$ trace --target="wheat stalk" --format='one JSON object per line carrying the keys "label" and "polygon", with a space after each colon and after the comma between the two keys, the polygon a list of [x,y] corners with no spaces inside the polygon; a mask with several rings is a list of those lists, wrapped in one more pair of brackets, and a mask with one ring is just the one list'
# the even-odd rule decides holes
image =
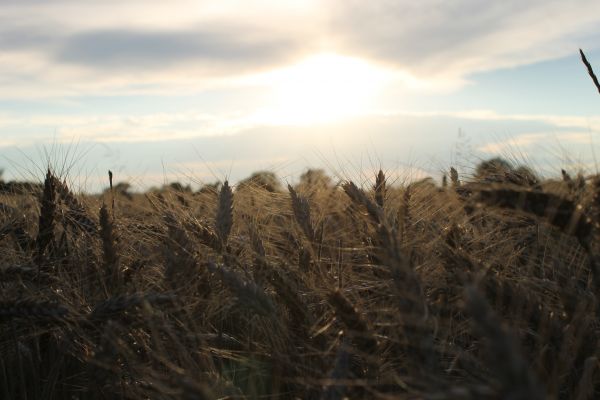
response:
{"label": "wheat stalk", "polygon": [[453,167],[451,167],[450,170],[450,176],[451,178],[452,186],[456,188],[456,187],[460,186],[461,183],[459,179],[459,175],[457,170]]}
{"label": "wheat stalk", "polygon": [[375,223],[378,224],[383,223],[384,220],[382,208],[370,199],[369,199],[362,189],[358,188],[353,182],[347,182],[342,185],[343,189],[348,196],[356,205],[363,206],[366,208],[368,214]]}
{"label": "wheat stalk", "polygon": [[185,226],[201,243],[218,252],[221,252],[223,248],[223,244],[220,239],[218,235],[210,228],[196,219],[191,219],[183,222]]}
{"label": "wheat stalk", "polygon": [[215,222],[216,233],[220,240],[224,245],[226,244],[233,224],[233,193],[227,181],[225,181],[222,186],[219,194],[218,207]]}
{"label": "wheat stalk", "polygon": [[44,182],[44,188],[41,200],[41,208],[38,226],[38,234],[36,240],[37,247],[36,262],[39,266],[41,266],[46,248],[50,245],[54,238],[56,203],[56,191],[52,174],[49,168]]}
{"label": "wheat stalk", "polygon": [[530,399],[546,399],[544,391],[531,371],[528,364],[524,358],[515,338],[503,327],[485,299],[476,288],[469,285],[466,289],[466,310],[472,318],[480,335],[489,341],[488,347],[494,362],[490,367],[502,384],[500,395],[504,398],[519,399],[525,400]]}
{"label": "wheat stalk", "polygon": [[591,65],[588,61],[584,53],[580,48],[579,50],[582,61],[586,67],[589,74],[593,82],[599,93],[600,93],[600,84],[597,77],[596,76]]}
{"label": "wheat stalk", "polygon": [[107,287],[110,291],[119,291],[123,282],[123,278],[121,272],[114,229],[114,225],[109,215],[106,205],[103,205],[100,210],[100,214],[99,218],[100,222],[100,234],[102,242],[104,266],[105,272],[105,280]]}
{"label": "wheat stalk", "polygon": [[311,214],[310,205],[308,199],[302,196],[299,196],[291,185],[288,184],[288,188],[290,195],[292,203],[292,207],[296,221],[300,226],[309,241],[312,242],[315,240],[315,233],[312,222],[311,218]]}
{"label": "wheat stalk", "polygon": [[67,307],[57,302],[43,301],[42,302],[30,300],[17,300],[15,301],[4,301],[0,302],[0,319],[22,318],[48,320],[61,320],[65,318],[69,315],[69,311]]}
{"label": "wheat stalk", "polygon": [[584,247],[588,248],[591,234],[593,227],[590,219],[586,216],[582,207],[577,205],[571,201],[552,194],[539,191],[535,191],[517,190],[509,188],[491,188],[489,189],[480,189],[474,197],[473,201],[483,204],[502,208],[506,208],[518,211],[541,218],[565,233],[575,236]]}
{"label": "wheat stalk", "polygon": [[573,398],[577,400],[586,400],[594,398],[594,392],[596,384],[594,377],[597,373],[598,367],[598,358],[595,356],[591,356],[586,359],[584,363],[583,372],[580,380],[576,388]]}
{"label": "wheat stalk", "polygon": [[374,188],[375,196],[375,201],[379,207],[383,208],[387,191],[386,184],[386,178],[384,172],[380,169],[377,175],[376,174],[376,179]]}
{"label": "wheat stalk", "polygon": [[222,265],[218,265],[213,262],[209,262],[204,265],[209,271],[219,277],[222,282],[231,289],[233,293],[242,303],[251,306],[258,314],[266,316],[273,316],[276,311],[274,303],[270,297],[263,290],[254,283],[243,279],[233,270]]}
{"label": "wheat stalk", "polygon": [[65,203],[68,209],[70,218],[66,220],[73,225],[77,229],[79,229],[89,234],[94,234],[97,230],[97,223],[89,217],[85,208],[72,192],[64,181],[60,181],[59,179],[52,175],[53,184],[56,191],[61,200]]}
{"label": "wheat stalk", "polygon": [[187,286],[191,282],[195,282],[198,274],[197,262],[194,249],[194,243],[190,238],[180,222],[172,212],[167,212],[164,216],[164,220],[168,230],[168,238],[164,249],[165,267],[165,279],[172,288],[178,288]]}
{"label": "wheat stalk", "polygon": [[132,294],[125,294],[112,297],[95,305],[88,317],[91,320],[105,320],[134,309],[141,306],[146,303],[153,306],[171,303],[175,298],[173,294],[145,293],[134,293]]}
{"label": "wheat stalk", "polygon": [[348,330],[348,334],[353,338],[358,349],[365,355],[372,355],[378,349],[378,344],[371,331],[367,322],[346,296],[338,288],[328,294],[327,299],[334,310],[335,314]]}

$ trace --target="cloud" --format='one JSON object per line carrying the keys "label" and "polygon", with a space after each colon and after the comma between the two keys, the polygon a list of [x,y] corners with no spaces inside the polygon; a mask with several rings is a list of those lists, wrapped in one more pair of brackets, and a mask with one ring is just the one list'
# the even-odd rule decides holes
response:
{"label": "cloud", "polygon": [[479,147],[478,150],[485,153],[494,154],[498,154],[506,152],[510,152],[516,150],[521,150],[536,144],[548,137],[548,134],[544,133],[529,133],[525,134],[522,134],[516,137],[501,141],[489,143]]}
{"label": "cloud", "polygon": [[[45,152],[39,149],[56,149],[76,143],[93,149],[82,158],[85,167],[100,171],[98,182],[105,184],[105,170],[118,171],[120,176],[139,176],[145,185],[161,183],[145,181],[142,176],[166,176],[171,179],[173,170],[210,180],[227,176],[233,181],[244,178],[257,169],[275,170],[283,178],[296,177],[308,166],[323,167],[330,171],[339,170],[339,177],[356,177],[359,182],[362,175],[381,166],[388,170],[398,170],[398,179],[402,180],[409,176],[415,179],[426,174],[436,177],[450,165],[474,165],[483,158],[498,155],[535,165],[564,166],[565,153],[587,162],[590,158],[590,143],[596,133],[586,128],[573,128],[554,125],[550,116],[503,115],[485,111],[422,113],[412,112],[366,116],[352,120],[309,126],[270,126],[243,115],[225,117],[217,114],[181,113],[150,113],[143,115],[39,115],[28,117],[0,114],[0,128],[6,133],[0,142],[0,161],[5,157],[16,159],[25,164],[29,158],[36,160],[36,165],[44,165],[44,159],[37,159]],[[585,117],[565,117],[571,125],[584,126]],[[16,144],[21,152],[11,150],[10,144]],[[462,139],[456,133],[460,127],[463,133]],[[498,140],[504,135],[510,139]]]}
{"label": "cloud", "polygon": [[149,69],[168,69],[173,66],[194,62],[200,66],[218,70],[222,73],[224,68],[229,71],[235,69],[236,73],[251,69],[279,64],[298,52],[299,44],[288,38],[277,38],[269,39],[262,37],[248,27],[233,27],[229,29],[221,28],[212,30],[158,31],[107,30],[78,33],[69,36],[54,55],[58,62],[82,65],[92,69],[117,71],[121,70],[145,71]]}
{"label": "cloud", "polygon": [[249,12],[253,8],[244,6],[239,12],[232,12],[235,2],[228,1],[218,6],[209,2],[178,0],[169,3],[148,1],[86,3],[69,1],[27,2],[9,5],[0,9],[0,91],[2,97],[37,98],[93,93],[97,94],[198,92],[217,85],[227,85],[231,78],[283,65],[307,52],[313,42],[307,35],[292,34],[285,24],[285,18],[278,20],[282,7],[273,15],[247,18],[243,16],[266,10],[265,5]]}
{"label": "cloud", "polygon": [[58,38],[55,31],[47,31],[39,27],[26,25],[14,26],[7,26],[5,25],[0,28],[0,48],[4,51],[21,51],[34,48],[43,48],[55,42]]}
{"label": "cloud", "polygon": [[425,112],[413,111],[403,111],[384,113],[380,115],[394,116],[392,115],[407,115],[421,117],[447,117],[471,120],[490,121],[499,121],[536,122],[562,129],[580,129],[589,136],[589,132],[593,132],[600,133],[600,116],[559,115],[545,114],[528,114],[500,113],[493,110],[481,109],[476,109],[472,110],[450,111],[429,111]]}
{"label": "cloud", "polygon": [[574,143],[587,145],[591,145],[595,142],[592,133],[588,131],[584,132],[579,131],[577,132],[563,132],[557,135],[557,138],[562,141],[565,141],[570,143]]}
{"label": "cloud", "polygon": [[[202,112],[192,111],[170,112],[150,112],[142,114],[87,114],[83,115],[63,113],[26,115],[6,112],[0,115],[0,130],[6,133],[4,137],[14,139],[47,135],[52,132],[54,141],[70,142],[73,138],[105,143],[126,142],[137,143],[180,139],[233,136],[247,133],[258,139],[263,133],[277,135],[284,131],[294,138],[296,144],[301,137],[304,144],[326,144],[331,135],[342,137],[344,143],[351,144],[364,139],[360,132],[371,132],[374,125],[379,129],[371,134],[380,137],[389,137],[391,145],[397,138],[399,129],[409,135],[403,139],[417,145],[446,147],[438,140],[460,128],[479,137],[494,135],[494,132],[508,132],[518,137],[509,141],[516,147],[527,146],[550,135],[558,140],[570,143],[590,143],[594,135],[600,133],[600,117],[511,114],[502,114],[489,110],[478,110],[423,112],[405,111],[365,114],[349,120],[299,125],[274,122],[255,113],[252,108],[245,112]],[[494,151],[506,146],[500,142],[482,144],[481,151]],[[288,142],[287,136],[283,134],[283,143]]]}
{"label": "cloud", "polygon": [[596,43],[597,25],[600,20],[600,3],[594,0],[580,0],[575,4],[557,0],[536,0],[528,1],[512,0],[494,3],[471,0],[460,0],[449,2],[441,0],[425,0],[417,2],[387,0],[372,2],[339,0],[334,2],[331,23],[332,33],[338,46],[350,52],[408,69],[419,77],[444,75],[458,79],[466,77],[474,72],[509,67],[557,58],[574,53],[579,46],[598,47]]}
{"label": "cloud", "polygon": [[3,138],[1,139],[0,140],[0,148],[13,147],[22,144],[22,142],[15,138],[16,139],[9,139]]}
{"label": "cloud", "polygon": [[74,94],[93,91],[138,93],[192,90],[200,91],[220,80],[226,81],[241,75],[278,68],[314,53],[328,52],[382,63],[419,82],[433,81],[434,87],[456,88],[468,81],[470,75],[476,72],[527,64],[574,54],[579,45],[591,50],[598,47],[597,27],[600,22],[600,3],[595,0],[580,0],[568,3],[560,0],[509,1],[493,3],[470,0],[444,1],[440,0],[404,1],[383,0],[368,2],[358,0],[288,1],[262,0],[243,2],[233,0],[209,1],[174,0],[167,3],[153,0],[124,2],[36,1],[30,0],[4,5],[0,12],[0,89],[4,96],[35,97]]}

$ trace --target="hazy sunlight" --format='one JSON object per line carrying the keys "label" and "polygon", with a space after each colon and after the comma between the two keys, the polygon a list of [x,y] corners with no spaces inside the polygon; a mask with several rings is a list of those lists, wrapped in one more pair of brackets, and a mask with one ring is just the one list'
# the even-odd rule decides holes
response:
{"label": "hazy sunlight", "polygon": [[376,96],[383,88],[385,83],[391,80],[392,73],[360,59],[333,54],[318,54],[292,66],[259,75],[252,81],[269,87],[272,92],[272,104],[258,113],[258,119],[267,123],[300,125],[335,121],[367,113],[372,110]]}

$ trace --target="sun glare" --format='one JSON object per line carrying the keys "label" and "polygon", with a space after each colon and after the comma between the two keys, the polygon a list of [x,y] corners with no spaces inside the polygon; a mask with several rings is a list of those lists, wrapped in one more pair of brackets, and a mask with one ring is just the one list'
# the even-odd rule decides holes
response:
{"label": "sun glare", "polygon": [[381,91],[391,74],[385,70],[360,59],[333,54],[320,54],[311,57],[297,64],[261,75],[256,81],[267,86],[272,93],[270,106],[259,113],[259,118],[267,123],[301,125],[335,121],[353,117],[369,112],[377,93]]}

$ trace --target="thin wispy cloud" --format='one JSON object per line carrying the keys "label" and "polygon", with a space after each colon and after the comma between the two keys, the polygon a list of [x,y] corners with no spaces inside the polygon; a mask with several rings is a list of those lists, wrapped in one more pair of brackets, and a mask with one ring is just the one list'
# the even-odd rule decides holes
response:
{"label": "thin wispy cloud", "polygon": [[[290,126],[272,121],[271,116],[252,113],[243,114],[235,113],[217,115],[208,113],[192,112],[178,113],[151,113],[140,115],[117,114],[77,115],[63,115],[43,114],[24,116],[5,114],[0,117],[0,129],[16,131],[12,136],[16,139],[24,134],[18,131],[23,129],[35,131],[36,126],[54,130],[55,134],[48,138],[47,142],[68,142],[76,138],[105,143],[116,142],[143,142],[219,136],[232,136],[245,134],[248,130],[265,129],[274,129],[282,132],[291,131]],[[384,121],[395,123],[401,126],[407,121],[426,121],[443,118],[448,121],[453,121],[452,131],[469,121],[485,123],[490,127],[495,123],[537,123],[540,127],[552,128],[558,136],[566,141],[581,141],[592,134],[600,132],[600,117],[562,116],[514,114],[502,114],[487,110],[465,111],[415,112],[406,111],[358,116],[352,119],[351,125],[368,127],[369,122],[379,126]],[[348,127],[348,122],[341,121],[304,125],[299,125],[305,132],[329,130],[344,135],[343,129]]]}

